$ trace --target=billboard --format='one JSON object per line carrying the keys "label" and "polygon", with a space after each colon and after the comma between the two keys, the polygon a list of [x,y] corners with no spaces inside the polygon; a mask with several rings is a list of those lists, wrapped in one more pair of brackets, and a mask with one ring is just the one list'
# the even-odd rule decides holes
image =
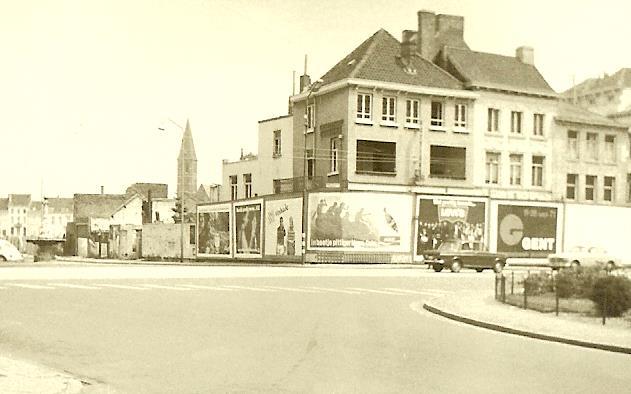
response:
{"label": "billboard", "polygon": [[384,252],[404,252],[409,253],[412,210],[412,199],[409,195],[365,192],[349,192],[345,193],[313,193],[309,195],[308,230],[308,247],[317,250],[361,251]]}
{"label": "billboard", "polygon": [[423,250],[437,249],[445,240],[457,239],[477,244],[477,248],[486,248],[487,242],[485,234],[486,225],[486,202],[482,199],[439,196],[419,196],[417,203],[416,254],[421,257]]}
{"label": "billboard", "polygon": [[240,204],[234,204],[235,229],[234,233],[235,247],[235,257],[262,257],[262,247],[261,243],[262,235],[262,201],[258,200]]}
{"label": "billboard", "polygon": [[544,257],[557,251],[557,228],[558,208],[553,206],[497,204],[497,252],[505,253],[513,256]]}
{"label": "billboard", "polygon": [[231,217],[230,204],[220,204],[222,205],[204,206],[197,206],[197,213],[198,245],[198,257],[231,257]]}
{"label": "billboard", "polygon": [[265,255],[280,256],[301,256],[302,210],[302,198],[290,198],[292,199],[272,200],[265,201]]}

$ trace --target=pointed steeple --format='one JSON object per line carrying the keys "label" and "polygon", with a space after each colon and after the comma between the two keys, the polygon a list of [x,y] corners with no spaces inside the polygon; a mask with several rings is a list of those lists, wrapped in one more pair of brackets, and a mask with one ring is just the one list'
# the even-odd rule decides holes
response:
{"label": "pointed steeple", "polygon": [[177,186],[177,195],[180,196],[184,193],[185,195],[189,196],[193,194],[197,191],[197,161],[192,134],[189,121],[187,118],[186,126],[183,134],[181,146],[177,161],[178,163],[178,171],[177,175],[178,179]]}
{"label": "pointed steeple", "polygon": [[178,156],[178,160],[183,159],[189,159],[196,160],[196,156],[194,144],[189,120],[187,118],[187,121],[182,140],[180,152]]}

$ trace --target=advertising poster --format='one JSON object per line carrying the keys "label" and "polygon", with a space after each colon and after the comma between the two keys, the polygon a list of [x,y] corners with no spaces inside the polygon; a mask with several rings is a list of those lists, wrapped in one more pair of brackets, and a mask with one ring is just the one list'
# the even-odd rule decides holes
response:
{"label": "advertising poster", "polygon": [[470,242],[475,249],[484,249],[486,244],[485,231],[486,203],[479,200],[459,198],[449,198],[442,196],[421,196],[418,201],[418,217],[416,255],[421,256],[424,250],[436,249],[446,240],[458,239],[464,241]]}
{"label": "advertising poster", "polygon": [[203,257],[226,257],[231,255],[231,244],[230,227],[231,221],[230,208],[229,204],[214,206],[199,206],[197,215],[198,241],[198,256]]}
{"label": "advertising poster", "polygon": [[251,203],[234,206],[235,226],[235,256],[246,257],[262,257],[261,232],[262,234],[262,202]]}
{"label": "advertising poster", "polygon": [[301,256],[302,210],[302,198],[291,198],[293,199],[275,200],[269,200],[265,202],[265,254],[275,256]]}
{"label": "advertising poster", "polygon": [[395,252],[410,252],[410,236],[412,212],[412,196],[382,193],[359,192],[351,193],[315,193],[309,195],[308,247],[312,249],[329,250]]}
{"label": "advertising poster", "polygon": [[557,251],[557,221],[558,211],[557,207],[509,205],[498,204],[497,211],[498,222],[497,251],[514,256],[545,257],[549,254]]}

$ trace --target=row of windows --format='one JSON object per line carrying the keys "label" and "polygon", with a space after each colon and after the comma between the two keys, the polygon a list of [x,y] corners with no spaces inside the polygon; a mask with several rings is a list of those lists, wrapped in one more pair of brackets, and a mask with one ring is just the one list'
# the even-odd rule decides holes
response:
{"label": "row of windows", "polygon": [[[597,133],[589,132],[585,133],[585,139],[584,154],[583,156],[581,150],[579,147],[579,132],[574,130],[568,130],[567,135],[567,153],[569,158],[574,159],[578,159],[580,155],[588,160],[596,161],[599,160],[599,138]],[[616,161],[616,135],[604,135],[604,161],[612,163]]]}
{"label": "row of windows", "polygon": [[[501,117],[499,108],[488,108],[487,113],[487,132],[494,133],[500,132],[501,124],[500,119]],[[522,135],[524,130],[523,125],[524,114],[520,111],[510,111],[510,130],[511,134]],[[542,137],[544,134],[544,121],[545,117],[544,114],[538,113],[534,113],[533,116],[532,131],[532,135]]]}
{"label": "row of windows", "polygon": [[[11,227],[10,230],[10,235],[19,235],[20,233],[20,229],[16,227]],[[23,236],[26,236],[27,231],[26,227],[22,227],[22,230]],[[7,234],[6,230],[2,230],[2,234],[5,238],[7,235]]]}
{"label": "row of windows", "polygon": [[[501,154],[498,152],[486,152],[486,174],[485,183],[490,184],[500,184],[501,180]],[[509,185],[518,186],[522,185],[523,171],[523,154],[509,154]],[[545,156],[533,155],[531,161],[531,180],[530,184],[533,186],[543,186],[543,179]]]}
{"label": "row of windows", "polygon": [[[243,174],[243,180],[245,187],[245,198],[249,198],[252,197],[252,173]],[[230,182],[230,190],[231,192],[230,199],[235,201],[238,197],[238,179],[236,175],[229,176]]]}
{"label": "row of windows", "polygon": [[[372,108],[373,98],[372,94],[362,93],[357,94],[356,119],[359,123],[367,123],[373,121]],[[381,104],[381,116],[380,120],[386,125],[396,125],[398,120],[397,107],[397,97],[391,96],[383,96]],[[414,128],[420,128],[420,100],[416,99],[406,99],[405,104],[405,112],[404,117],[405,123],[405,127]],[[445,102],[435,100],[430,103],[431,108],[430,129],[440,130],[446,127],[445,120]],[[454,128],[464,130],[467,126],[467,105],[459,102],[453,105],[454,123]]]}
{"label": "row of windows", "polygon": [[[598,184],[598,177],[595,175],[584,175],[584,200],[589,201],[596,201],[598,194],[597,186]],[[603,189],[602,196],[603,201],[611,202],[615,201],[615,192],[616,178],[613,176],[604,176],[602,182]],[[579,179],[579,175],[570,173],[566,177],[566,198],[570,200],[578,200]],[[628,176],[628,182],[631,178],[631,173]],[[629,193],[628,199],[631,199],[631,193]]]}

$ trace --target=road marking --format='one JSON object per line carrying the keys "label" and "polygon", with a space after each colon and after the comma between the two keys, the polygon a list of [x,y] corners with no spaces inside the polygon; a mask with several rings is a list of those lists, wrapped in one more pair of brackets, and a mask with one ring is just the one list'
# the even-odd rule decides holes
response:
{"label": "road marking", "polygon": [[210,290],[227,291],[235,291],[235,289],[220,287],[215,286],[195,285],[184,284],[183,287],[188,287],[194,289],[206,289]]}
{"label": "road marking", "polygon": [[440,295],[444,295],[451,292],[439,290],[430,290],[418,291],[406,289],[394,288],[385,288],[384,290],[388,291],[392,291],[411,294],[426,295],[435,296]]}
{"label": "road marking", "polygon": [[321,293],[321,291],[318,291],[314,289],[300,288],[283,287],[277,286],[263,286],[266,288],[278,290],[287,291],[299,292],[306,293]]}
{"label": "road marking", "polygon": [[144,287],[130,286],[125,285],[107,284],[99,284],[99,286],[106,287],[122,289],[137,290],[151,290],[149,289]]}
{"label": "road marking", "polygon": [[31,289],[55,289],[54,287],[38,285],[23,284],[15,283],[7,283],[8,286],[12,286],[17,287]]}
{"label": "road marking", "polygon": [[63,283],[48,283],[49,286],[62,287],[73,288],[80,289],[99,290],[102,288],[91,286],[82,285]]}
{"label": "road marking", "polygon": [[334,292],[348,294],[361,294],[361,292],[359,291],[347,290],[328,288],[316,287],[310,286],[312,287],[307,287],[307,288],[324,291],[329,292]]}
{"label": "road marking", "polygon": [[150,284],[142,284],[143,287],[153,288],[155,289],[174,290],[185,291],[189,291],[193,290],[191,288],[179,287],[162,285]]}
{"label": "road marking", "polygon": [[260,288],[252,287],[241,286],[231,285],[226,285],[222,287],[224,287],[236,289],[247,290],[263,292],[276,292],[276,290]]}
{"label": "road marking", "polygon": [[362,292],[367,292],[379,294],[398,295],[400,296],[405,294],[392,292],[388,291],[371,289],[359,288],[346,288],[348,289],[357,291]]}

